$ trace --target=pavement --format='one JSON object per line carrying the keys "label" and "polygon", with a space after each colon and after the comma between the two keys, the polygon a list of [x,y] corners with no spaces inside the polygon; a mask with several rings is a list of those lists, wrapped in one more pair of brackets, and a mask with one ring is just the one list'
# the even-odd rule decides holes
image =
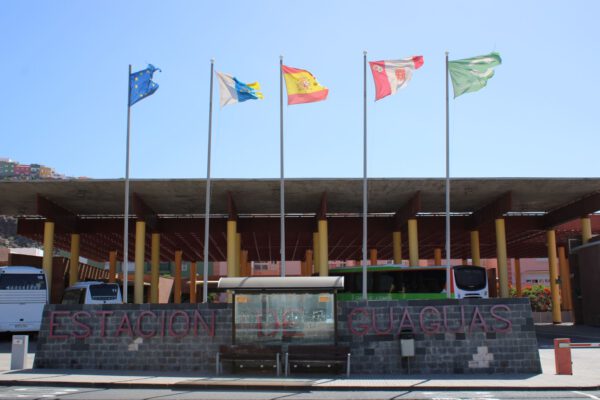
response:
{"label": "pavement", "polygon": [[580,327],[568,324],[558,325],[547,324],[535,326],[540,346],[539,352],[542,368],[542,374],[496,374],[422,375],[354,375],[350,377],[317,375],[307,376],[278,377],[237,375],[233,376],[201,376],[197,374],[160,372],[136,371],[64,370],[32,369],[34,353],[28,354],[26,366],[30,369],[10,371],[10,353],[0,353],[0,386],[67,386],[129,389],[133,388],[148,389],[198,390],[207,389],[252,390],[399,390],[592,390],[600,390],[600,348],[590,349],[572,349],[573,375],[555,375],[554,351],[551,347],[552,337],[571,337],[574,342],[600,342],[600,328]]}

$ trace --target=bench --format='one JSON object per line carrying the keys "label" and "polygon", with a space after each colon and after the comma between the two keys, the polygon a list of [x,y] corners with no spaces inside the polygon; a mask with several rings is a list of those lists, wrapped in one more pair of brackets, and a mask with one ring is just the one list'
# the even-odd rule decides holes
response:
{"label": "bench", "polygon": [[350,369],[351,355],[349,346],[319,345],[290,345],[285,355],[285,375],[288,376],[292,368],[295,369],[301,367],[310,368],[314,367],[327,368],[339,367],[345,364],[346,368],[346,376],[350,377]]}
{"label": "bench", "polygon": [[223,372],[223,362],[232,362],[236,366],[240,368],[274,368],[278,377],[280,374],[280,360],[281,348],[276,346],[239,345],[221,345],[216,355],[216,376]]}

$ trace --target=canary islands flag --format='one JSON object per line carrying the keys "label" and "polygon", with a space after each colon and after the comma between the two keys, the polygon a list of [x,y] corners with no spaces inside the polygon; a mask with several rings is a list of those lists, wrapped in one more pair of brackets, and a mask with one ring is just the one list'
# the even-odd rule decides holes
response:
{"label": "canary islands flag", "polygon": [[131,106],[137,102],[153,94],[160,86],[151,80],[155,71],[162,71],[151,64],[149,64],[147,68],[143,70],[130,74],[129,81],[130,88],[129,93],[129,106]]}
{"label": "canary islands flag", "polygon": [[285,80],[288,97],[288,105],[315,102],[325,100],[328,95],[328,89],[318,83],[315,77],[308,71],[283,65],[282,70]]}
{"label": "canary islands flag", "polygon": [[257,82],[247,84],[241,82],[231,75],[219,72],[216,73],[219,80],[220,96],[220,104],[222,108],[226,105],[247,101],[248,100],[263,99],[264,97],[260,90],[260,84]]}

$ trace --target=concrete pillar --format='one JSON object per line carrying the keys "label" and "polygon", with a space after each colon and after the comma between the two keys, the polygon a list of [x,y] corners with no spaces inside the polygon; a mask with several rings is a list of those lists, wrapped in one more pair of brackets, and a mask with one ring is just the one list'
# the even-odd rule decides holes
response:
{"label": "concrete pillar", "polygon": [[236,277],[236,269],[235,265],[236,257],[237,241],[236,237],[237,229],[237,222],[234,220],[228,220],[227,223],[227,277]]}
{"label": "concrete pillar", "polygon": [[520,261],[519,257],[514,259],[515,271],[515,285],[516,289],[517,297],[521,297],[522,293],[522,283],[521,272]]}
{"label": "concrete pillar", "polygon": [[474,230],[470,232],[471,246],[471,254],[472,264],[476,266],[481,266],[480,250],[479,231],[475,230]]}
{"label": "concrete pillar", "polygon": [[46,275],[48,284],[48,295],[51,300],[52,292],[52,280],[53,256],[54,234],[54,222],[46,221],[44,224],[44,228],[43,247],[44,251],[43,258],[43,269]]}
{"label": "concrete pillar", "polygon": [[562,323],[561,315],[560,298],[558,282],[558,272],[556,248],[556,239],[554,230],[547,230],[547,242],[549,266],[550,278],[550,284],[552,303],[552,318],[554,323]]}
{"label": "concrete pillar", "polygon": [[143,294],[144,286],[144,272],[145,250],[145,231],[146,225],[144,221],[136,221],[135,253],[135,257],[134,292],[134,304],[143,304],[144,300]]}
{"label": "concrete pillar", "polygon": [[377,249],[370,249],[370,265],[372,266],[376,266],[377,264],[378,257],[377,254]]}
{"label": "concrete pillar", "polygon": [[160,233],[152,233],[151,238],[151,293],[150,295],[151,303],[157,304],[159,300],[159,283],[160,261]]}
{"label": "concrete pillar", "polygon": [[306,276],[311,276],[312,274],[313,253],[313,251],[309,249],[307,249],[305,253],[305,270]]}
{"label": "concrete pillar", "polygon": [[320,258],[319,243],[319,233],[317,232],[313,232],[313,266],[310,274],[318,272],[319,270],[318,266]]}
{"label": "concrete pillar", "polygon": [[402,262],[402,253],[401,232],[399,231],[394,231],[392,234],[393,250],[393,254],[394,264],[401,264]]}
{"label": "concrete pillar", "polygon": [[408,219],[408,231],[409,253],[409,266],[418,266],[419,264],[418,234],[417,219]]}
{"label": "concrete pillar", "polygon": [[328,261],[328,229],[327,220],[318,220],[319,244],[319,276],[328,276],[329,272]]}
{"label": "concrete pillar", "polygon": [[434,265],[438,266],[442,265],[442,249],[440,248],[434,248]]}
{"label": "concrete pillar", "polygon": [[196,294],[196,287],[197,269],[197,265],[195,261],[191,262],[189,274],[189,285],[190,303],[194,305],[197,301]]}
{"label": "concrete pillar", "polygon": [[117,251],[110,251],[109,254],[109,267],[108,282],[110,283],[114,283],[116,282],[116,278],[117,256]]}
{"label": "concrete pillar", "polygon": [[581,218],[581,225],[582,239],[582,243],[584,244],[588,243],[592,235],[591,222],[591,220],[589,216]]}
{"label": "concrete pillar", "polygon": [[509,293],[507,259],[506,237],[505,226],[505,222],[503,218],[499,218],[495,220],[497,256],[497,263],[500,292],[500,298],[509,298]]}
{"label": "concrete pillar", "polygon": [[80,235],[75,233],[71,235],[71,250],[70,254],[69,275],[69,286],[74,285],[78,280],[79,261],[80,247]]}
{"label": "concrete pillar", "polygon": [[572,310],[572,297],[570,275],[570,268],[566,257],[564,245],[563,246],[558,247],[558,254],[561,288],[562,310]]}
{"label": "concrete pillar", "polygon": [[182,276],[182,251],[178,250],[175,253],[175,267],[174,292],[173,303],[178,304],[182,303],[181,302]]}

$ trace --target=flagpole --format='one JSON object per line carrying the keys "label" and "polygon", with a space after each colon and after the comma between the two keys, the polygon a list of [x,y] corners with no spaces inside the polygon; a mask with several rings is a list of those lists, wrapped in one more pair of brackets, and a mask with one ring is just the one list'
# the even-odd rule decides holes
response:
{"label": "flagpole", "polygon": [[362,266],[362,296],[363,300],[367,301],[367,266],[366,262],[367,258],[367,215],[368,205],[367,203],[368,199],[367,192],[368,188],[367,181],[367,99],[366,95],[367,91],[366,80],[367,56],[367,51],[363,51],[363,58],[363,112],[364,116],[363,121],[363,128],[364,132],[363,139],[363,221]]}
{"label": "flagpole", "polygon": [[286,277],[285,251],[285,219],[284,196],[284,141],[283,118],[283,74],[282,70],[283,64],[283,56],[280,56],[280,67],[279,65],[280,73],[280,229],[281,241],[280,248],[281,262],[280,277]]}
{"label": "flagpole", "polygon": [[129,223],[129,170],[130,148],[130,112],[131,108],[130,104],[131,92],[131,86],[130,81],[132,68],[129,64],[127,81],[128,87],[127,110],[127,124],[126,147],[126,157],[125,180],[125,197],[124,201],[125,205],[124,216],[124,244],[123,257],[122,272],[123,276],[122,280],[123,290],[123,302],[128,304],[128,249]]}
{"label": "flagpole", "polygon": [[447,298],[451,298],[451,281],[450,277],[451,272],[450,267],[451,258],[450,235],[450,170],[449,155],[450,157],[449,148],[449,82],[448,59],[449,54],[446,50],[445,55],[446,77],[446,153],[446,183],[445,192],[446,222],[446,262],[447,266],[446,273],[446,286]]}
{"label": "flagpole", "polygon": [[[213,88],[214,70],[214,59],[211,59],[210,78],[209,116],[208,131],[207,160],[206,196],[205,203],[205,219],[204,240],[203,273],[203,303],[208,303],[208,276],[209,248],[210,244],[209,231],[210,206],[211,184],[210,176],[211,166],[211,147],[212,125]],[[194,285],[195,283],[195,276],[194,278]]]}

